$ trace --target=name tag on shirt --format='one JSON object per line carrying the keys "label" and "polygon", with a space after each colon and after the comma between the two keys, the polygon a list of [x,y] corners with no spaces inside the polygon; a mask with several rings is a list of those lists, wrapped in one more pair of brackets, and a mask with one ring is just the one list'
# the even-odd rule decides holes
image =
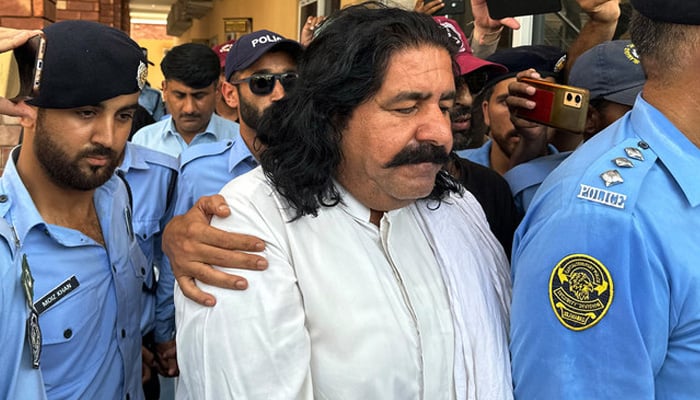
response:
{"label": "name tag on shirt", "polygon": [[41,314],[46,310],[55,304],[61,299],[77,288],[80,285],[75,275],[74,275],[57,286],[48,293],[34,303],[34,305],[39,315]]}

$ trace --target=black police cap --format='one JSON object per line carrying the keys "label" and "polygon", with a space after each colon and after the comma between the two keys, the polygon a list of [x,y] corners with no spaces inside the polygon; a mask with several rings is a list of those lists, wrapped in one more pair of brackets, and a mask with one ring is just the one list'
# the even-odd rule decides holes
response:
{"label": "black police cap", "polygon": [[146,59],[139,45],[121,31],[96,22],[71,20],[54,23],[43,30],[46,37],[46,49],[38,96],[27,101],[28,104],[43,108],[71,108],[98,104],[103,101],[120,95],[131,94],[140,91],[145,83],[147,72]]}

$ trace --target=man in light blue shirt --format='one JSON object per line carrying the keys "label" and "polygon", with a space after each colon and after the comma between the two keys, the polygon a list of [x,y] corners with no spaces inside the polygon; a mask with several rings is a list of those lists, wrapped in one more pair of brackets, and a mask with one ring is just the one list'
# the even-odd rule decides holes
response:
{"label": "man in light blue shirt", "polygon": [[[0,246],[0,275],[7,278],[0,281],[2,295],[0,340],[5,346],[0,354],[0,398],[35,398],[142,399],[141,376],[141,317],[147,262],[135,239],[126,185],[115,173],[129,133],[139,94],[146,80],[145,59],[138,45],[122,32],[98,23],[85,21],[61,21],[44,28],[47,44],[39,94],[18,103],[17,108],[24,131],[24,143],[12,151],[0,181],[0,233],[10,246]],[[11,294],[11,300],[5,303],[5,294]]]}
{"label": "man in light blue shirt", "polygon": [[636,10],[630,25],[631,36],[648,79],[630,112],[582,145],[545,179],[515,236],[512,271],[514,285],[511,320],[511,350],[516,398],[675,399],[697,399],[700,387],[700,283],[697,255],[700,250],[700,187],[697,183],[697,172],[700,167],[700,117],[695,106],[700,77],[697,62],[700,57],[700,2],[631,0]]}
{"label": "man in light blue shirt", "polygon": [[[584,142],[620,118],[631,109],[646,80],[635,46],[628,40],[616,40],[602,43],[585,52],[577,59],[570,72],[568,85],[589,89],[591,99],[588,110],[586,127],[582,134]],[[525,212],[540,185],[547,175],[559,165],[572,152],[568,151],[543,156],[515,166],[506,172],[504,176],[511,188],[516,204],[521,212]],[[511,85],[510,89],[523,85]],[[509,103],[514,99],[508,98]]]}
{"label": "man in light blue shirt", "polygon": [[523,158],[528,159],[557,152],[555,147],[536,140],[530,140],[519,132],[510,119],[510,112],[505,101],[508,95],[508,85],[516,80],[515,76],[517,72],[530,68],[536,69],[545,79],[554,80],[558,77],[566,59],[565,52],[553,46],[533,45],[500,50],[488,57],[487,60],[504,65],[510,72],[492,75],[484,87],[480,96],[483,100],[481,107],[485,124],[488,128],[489,140],[480,147],[458,151],[459,156],[492,169],[502,175]]}
{"label": "man in light blue shirt", "polygon": [[163,86],[163,95],[170,115],[162,120],[142,128],[133,135],[132,142],[177,157],[187,147],[203,143],[209,143],[236,137],[239,129],[237,124],[215,115],[216,93],[220,70],[218,57],[209,47],[199,44],[187,43],[175,47],[168,52],[161,63],[161,69],[165,78]]}
{"label": "man in light blue shirt", "polygon": [[167,374],[168,364],[175,363],[174,354],[165,356],[166,351],[174,347],[174,307],[172,299],[172,288],[174,284],[174,278],[168,264],[164,260],[164,255],[161,248],[161,239],[162,231],[172,216],[178,167],[177,159],[160,152],[127,142],[119,171],[124,174],[131,190],[133,231],[148,262],[144,290],[147,294],[142,321],[142,332],[153,332],[157,353],[157,360],[161,362],[161,373]]}

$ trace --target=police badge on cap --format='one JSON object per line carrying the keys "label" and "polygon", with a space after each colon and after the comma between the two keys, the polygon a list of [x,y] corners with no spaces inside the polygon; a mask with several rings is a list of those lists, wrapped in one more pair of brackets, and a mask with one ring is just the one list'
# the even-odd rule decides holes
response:
{"label": "police badge on cap", "polygon": [[90,21],[61,21],[44,28],[47,44],[43,72],[40,84],[39,95],[26,103],[43,108],[71,108],[97,104],[105,100],[121,95],[139,92],[145,84],[147,71],[146,59],[139,45],[131,39],[123,32],[111,27]]}

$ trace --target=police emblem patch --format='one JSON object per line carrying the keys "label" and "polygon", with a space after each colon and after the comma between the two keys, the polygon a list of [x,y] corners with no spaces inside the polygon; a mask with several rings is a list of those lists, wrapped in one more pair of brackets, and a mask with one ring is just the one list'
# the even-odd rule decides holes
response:
{"label": "police emblem patch", "polygon": [[136,77],[139,90],[143,90],[144,87],[147,79],[148,70],[147,69],[147,65],[140,61],[139,60],[139,64],[137,72],[137,77]]}
{"label": "police emblem patch", "polygon": [[553,269],[549,282],[549,297],[552,308],[557,318],[566,328],[576,331],[588,329],[598,323],[606,314],[613,299],[613,281],[607,268],[598,260],[588,255],[582,254],[572,254],[563,258]]}

